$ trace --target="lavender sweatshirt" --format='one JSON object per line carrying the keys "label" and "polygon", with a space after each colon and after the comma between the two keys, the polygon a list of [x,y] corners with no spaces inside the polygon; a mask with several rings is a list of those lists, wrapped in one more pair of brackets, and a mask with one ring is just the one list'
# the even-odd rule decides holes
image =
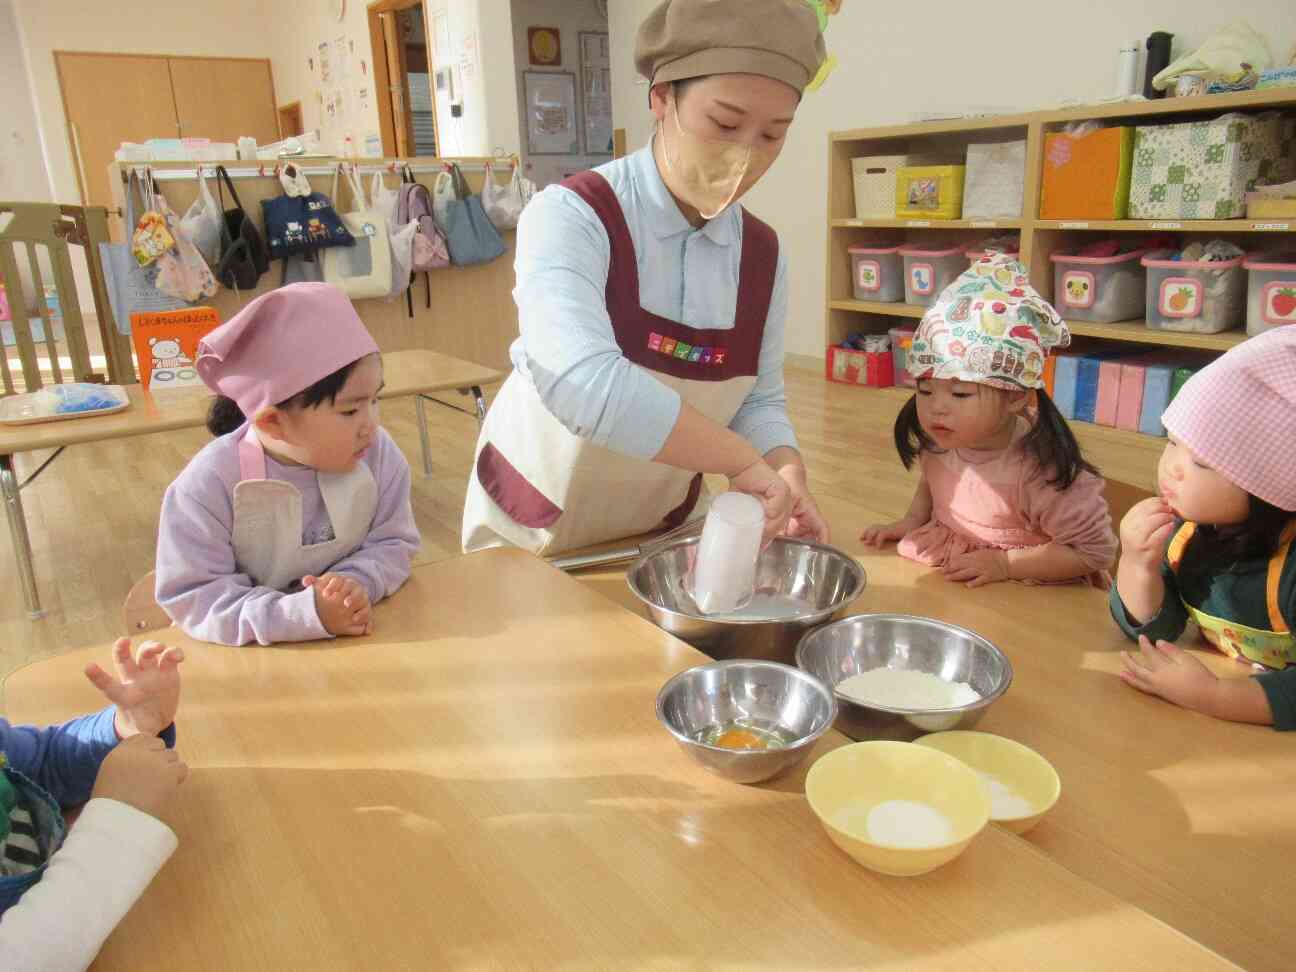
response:
{"label": "lavender sweatshirt", "polygon": [[[237,444],[245,431],[245,426],[206,445],[166,491],[161,511],[156,569],[156,599],[172,619],[194,639],[233,645],[303,641],[330,638],[317,615],[314,592],[296,585],[286,592],[258,586],[236,565],[232,542],[234,488],[241,478]],[[381,429],[363,461],[369,465],[378,489],[378,502],[369,533],[359,548],[332,566],[331,571],[352,576],[366,586],[372,604],[395,592],[409,578],[411,558],[421,544],[410,501],[410,471],[405,458],[388,433]],[[314,468],[282,465],[267,455],[267,478],[289,482],[302,494],[303,545],[331,540],[333,534]]]}

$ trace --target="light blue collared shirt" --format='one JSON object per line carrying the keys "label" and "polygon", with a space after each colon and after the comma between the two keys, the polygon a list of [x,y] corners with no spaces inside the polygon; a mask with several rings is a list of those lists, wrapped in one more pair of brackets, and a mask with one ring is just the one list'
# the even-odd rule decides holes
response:
{"label": "light blue collared shirt", "polygon": [[[522,213],[517,235],[514,297],[519,309],[520,336],[509,349],[514,368],[533,382],[545,406],[570,432],[616,452],[650,459],[662,449],[682,409],[680,394],[622,356],[606,308],[605,291],[610,262],[610,241],[598,216],[574,191],[552,185],[532,199]],[[742,246],[742,209],[735,204],[697,230],[688,223],[664,185],[649,147],[596,169],[611,184],[623,210],[636,253],[641,305],[650,313],[697,328],[730,329],[734,324]],[[781,249],[759,357],[757,381],[729,426],[764,454],[779,446],[797,446],[787,413],[783,378],[784,334],[788,302],[786,261]]]}

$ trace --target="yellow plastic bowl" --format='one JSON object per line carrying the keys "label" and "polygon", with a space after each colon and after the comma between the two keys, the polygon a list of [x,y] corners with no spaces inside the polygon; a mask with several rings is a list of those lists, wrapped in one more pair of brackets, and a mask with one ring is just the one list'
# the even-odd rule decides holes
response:
{"label": "yellow plastic bowl", "polygon": [[950,731],[932,734],[916,740],[917,744],[935,749],[961,760],[974,770],[993,776],[1033,806],[1029,815],[995,817],[992,806],[991,818],[994,822],[1020,835],[1034,827],[1059,799],[1061,790],[1060,778],[1052,765],[1035,751],[1011,739],[987,733],[968,731]]}
{"label": "yellow plastic bowl", "polygon": [[[911,876],[929,872],[957,857],[989,821],[989,796],[978,775],[964,763],[933,748],[892,741],[868,741],[842,747],[818,759],[807,775],[805,789],[808,802],[834,843],[866,868],[888,875]],[[874,842],[867,833],[867,815],[875,806],[894,799],[925,803],[943,814],[953,825],[954,839],[947,844],[914,848]]]}

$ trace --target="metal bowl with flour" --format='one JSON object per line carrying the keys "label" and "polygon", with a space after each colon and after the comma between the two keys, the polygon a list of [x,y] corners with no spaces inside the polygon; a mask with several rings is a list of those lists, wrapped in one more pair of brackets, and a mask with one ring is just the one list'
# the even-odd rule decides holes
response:
{"label": "metal bowl with flour", "polygon": [[717,659],[746,658],[793,663],[797,643],[806,632],[834,618],[863,592],[866,582],[865,571],[852,557],[830,546],[792,538],[777,538],[761,553],[757,566],[755,595],[746,607],[725,615],[707,615],[700,611],[690,591],[700,538],[691,535],[653,548],[638,558],[626,573],[630,590],[646,605],[653,623]]}

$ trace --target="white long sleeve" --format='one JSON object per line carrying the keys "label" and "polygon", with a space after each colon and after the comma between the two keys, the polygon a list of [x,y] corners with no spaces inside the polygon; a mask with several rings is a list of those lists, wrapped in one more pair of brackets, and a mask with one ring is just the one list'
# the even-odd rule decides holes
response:
{"label": "white long sleeve", "polygon": [[100,798],[88,802],[59,850],[52,857],[43,878],[0,918],[0,969],[30,972],[67,972],[87,969],[108,937],[174,851],[178,842],[171,828],[154,817],[118,801]]}

